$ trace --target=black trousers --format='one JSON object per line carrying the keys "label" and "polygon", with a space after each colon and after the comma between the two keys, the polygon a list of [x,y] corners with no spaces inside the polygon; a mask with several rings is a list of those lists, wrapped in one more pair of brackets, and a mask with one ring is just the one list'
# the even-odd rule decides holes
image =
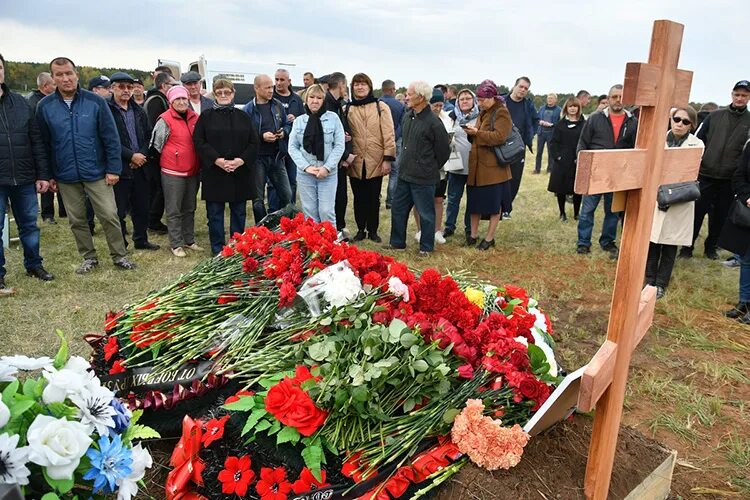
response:
{"label": "black trousers", "polygon": [[[558,193],[556,196],[557,198],[559,211],[561,216],[566,214],[565,207],[566,199],[567,195]],[[582,199],[582,195],[576,194],[572,195],[573,200],[574,212],[574,217],[578,217],[580,210]]]}
{"label": "black trousers", "polygon": [[348,202],[347,183],[347,177],[346,169],[340,167],[337,169],[338,181],[335,202],[335,206],[336,224],[339,231],[343,230],[346,226],[346,210]]}
{"label": "black trousers", "polygon": [[[54,219],[55,215],[54,204],[54,199],[55,195],[52,191],[48,191],[40,194],[41,215],[43,220],[50,219]],[[58,211],[59,217],[66,217],[67,215],[61,194],[58,191],[57,195],[58,205]]]}
{"label": "black trousers", "polygon": [[646,282],[651,285],[663,288],[667,288],[669,284],[675,262],[677,251],[677,245],[669,245],[657,244],[650,242],[649,247],[646,269]]}
{"label": "black trousers", "polygon": [[514,201],[520,188],[521,181],[525,164],[525,158],[521,158],[515,162],[511,163],[510,166],[512,177],[510,181],[511,185],[511,201]]}
{"label": "black trousers", "polygon": [[160,226],[165,207],[164,200],[164,196],[161,184],[161,179],[160,166],[148,165],[142,168],[147,169],[146,176],[150,184],[149,195],[150,195],[148,221],[148,226],[154,228]]}
{"label": "black trousers", "polygon": [[695,210],[693,241],[693,246],[699,234],[705,216],[708,215],[708,233],[704,242],[704,251],[716,251],[719,236],[729,213],[734,196],[731,185],[731,180],[713,179],[698,175],[701,197],[696,201]]}
{"label": "black trousers", "polygon": [[354,215],[358,231],[366,231],[371,235],[377,234],[379,226],[379,204],[383,178],[381,176],[363,180],[351,177],[350,181],[353,194]]}
{"label": "black trousers", "polygon": [[133,178],[122,178],[114,186],[115,199],[124,241],[127,246],[125,217],[130,214],[133,225],[133,239],[135,246],[141,246],[148,242],[147,232],[149,221],[150,194],[151,178],[141,169],[136,169],[133,173]]}

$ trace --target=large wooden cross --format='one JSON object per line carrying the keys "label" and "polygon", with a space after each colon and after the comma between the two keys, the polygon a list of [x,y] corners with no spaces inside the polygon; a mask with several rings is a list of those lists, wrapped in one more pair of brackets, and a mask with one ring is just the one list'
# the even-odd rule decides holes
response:
{"label": "large wooden cross", "polygon": [[664,148],[670,108],[687,106],[693,73],[677,69],[684,25],[664,20],[654,22],[648,63],[627,63],[626,68],[622,103],[641,106],[635,150],[617,150],[580,151],[575,192],[586,195],[615,192],[624,205],[625,219],[606,340],[587,367],[581,382],[578,409],[586,412],[596,408],[592,438],[590,444],[584,489],[588,499],[605,499],[608,493],[618,434],[621,421],[626,385],[632,353],[653,322],[656,288],[643,286],[648,249],[658,186],[663,184],[696,180],[703,148]]}

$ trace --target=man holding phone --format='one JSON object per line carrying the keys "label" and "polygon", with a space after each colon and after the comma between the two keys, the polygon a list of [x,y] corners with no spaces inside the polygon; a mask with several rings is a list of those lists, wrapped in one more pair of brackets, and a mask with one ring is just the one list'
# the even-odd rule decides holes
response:
{"label": "man holding phone", "polygon": [[281,102],[273,97],[274,83],[269,75],[257,75],[254,80],[255,98],[244,107],[244,111],[250,116],[259,135],[260,141],[258,155],[253,173],[253,211],[256,224],[266,216],[265,192],[266,176],[276,191],[279,202],[279,208],[283,208],[291,202],[291,188],[284,161],[287,154],[287,136],[289,127],[285,110]]}

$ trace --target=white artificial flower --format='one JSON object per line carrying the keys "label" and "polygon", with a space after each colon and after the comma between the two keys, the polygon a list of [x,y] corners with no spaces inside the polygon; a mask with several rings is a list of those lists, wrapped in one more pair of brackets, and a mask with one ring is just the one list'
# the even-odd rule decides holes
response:
{"label": "white artificial flower", "polygon": [[43,392],[42,397],[44,403],[48,404],[56,402],[64,402],[67,397],[78,394],[94,385],[99,385],[98,381],[93,373],[89,371],[90,365],[86,360],[78,356],[75,356],[70,358],[64,367],[59,370],[52,369],[43,371],[43,375],[48,383]]}
{"label": "white artificial flower", "polygon": [[53,367],[53,360],[48,357],[32,358],[22,355],[15,355],[13,356],[4,356],[0,357],[0,364],[5,364],[20,370],[26,371],[30,371],[42,369],[47,369]]}
{"label": "white artificial flower", "polygon": [[118,491],[117,500],[129,500],[133,497],[136,497],[139,489],[138,482],[142,480],[145,474],[145,470],[149,468],[153,465],[153,460],[148,450],[142,448],[140,443],[132,448],[132,458],[131,473],[127,478],[117,478]]}
{"label": "white artificial flower", "polygon": [[528,342],[525,336],[519,336],[513,339],[515,340],[515,341],[520,343],[524,345],[524,346],[528,346]]}
{"label": "white artificial flower", "polygon": [[401,281],[399,277],[391,276],[388,281],[388,291],[394,295],[402,298],[404,302],[408,303],[410,299],[409,290],[408,286]]}
{"label": "white artificial flower", "polygon": [[29,484],[29,479],[30,471],[26,466],[28,459],[28,447],[17,448],[20,435],[10,435],[5,433],[0,435],[0,484],[10,484],[25,485]]}
{"label": "white artificial flower", "polygon": [[8,422],[10,418],[10,412],[9,408],[5,405],[3,401],[0,398],[0,429],[2,429]]}
{"label": "white artificial flower", "polygon": [[79,465],[81,457],[85,455],[92,441],[85,426],[79,422],[67,420],[63,418],[58,419],[40,414],[33,421],[27,432],[27,437],[29,452],[29,461],[46,468],[47,475],[51,478],[57,480],[69,480],[73,478],[74,471]]}
{"label": "white artificial flower", "polygon": [[15,376],[17,372],[17,368],[8,364],[0,363],[0,382],[12,382],[16,380]]}
{"label": "white artificial flower", "polygon": [[529,307],[528,312],[532,313],[536,318],[535,322],[534,327],[540,329],[542,332],[547,333],[547,326],[546,319],[543,313],[538,309],[533,307]]}
{"label": "white artificial flower", "polygon": [[114,428],[115,424],[112,417],[117,414],[115,408],[111,406],[111,402],[114,397],[114,393],[110,390],[100,385],[91,385],[79,393],[70,395],[69,398],[79,409],[79,417],[90,434],[96,430],[100,436],[109,435],[109,429]]}

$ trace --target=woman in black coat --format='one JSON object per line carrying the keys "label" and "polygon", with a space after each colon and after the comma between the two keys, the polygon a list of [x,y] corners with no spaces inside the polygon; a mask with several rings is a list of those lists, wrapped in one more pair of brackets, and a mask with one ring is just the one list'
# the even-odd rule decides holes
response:
{"label": "woman in black coat", "polygon": [[220,78],[213,85],[215,103],[213,108],[203,111],[196,125],[193,137],[201,166],[200,172],[202,185],[201,198],[206,201],[206,209],[212,255],[218,254],[225,244],[224,218],[225,204],[229,203],[230,213],[230,234],[244,232],[246,217],[246,202],[253,197],[251,169],[255,162],[259,146],[257,133],[250,117],[243,111],[233,106],[235,91],[232,82]]}
{"label": "woman in black coat", "polygon": [[737,305],[725,313],[727,317],[735,319],[744,324],[750,324],[750,228],[732,222],[734,211],[742,209],[750,211],[750,140],[746,145],[732,180],[732,187],[736,196],[730,215],[724,225],[718,242],[718,246],[741,256],[740,262],[739,293],[739,300]]}
{"label": "woman in black coat", "polygon": [[554,161],[547,190],[556,194],[560,213],[560,221],[567,221],[565,209],[566,195],[573,195],[574,213],[574,219],[578,219],[582,196],[574,193],[577,157],[576,150],[578,142],[584,123],[580,101],[574,97],[570,97],[563,106],[563,116],[553,129],[553,136],[549,145],[549,153]]}

